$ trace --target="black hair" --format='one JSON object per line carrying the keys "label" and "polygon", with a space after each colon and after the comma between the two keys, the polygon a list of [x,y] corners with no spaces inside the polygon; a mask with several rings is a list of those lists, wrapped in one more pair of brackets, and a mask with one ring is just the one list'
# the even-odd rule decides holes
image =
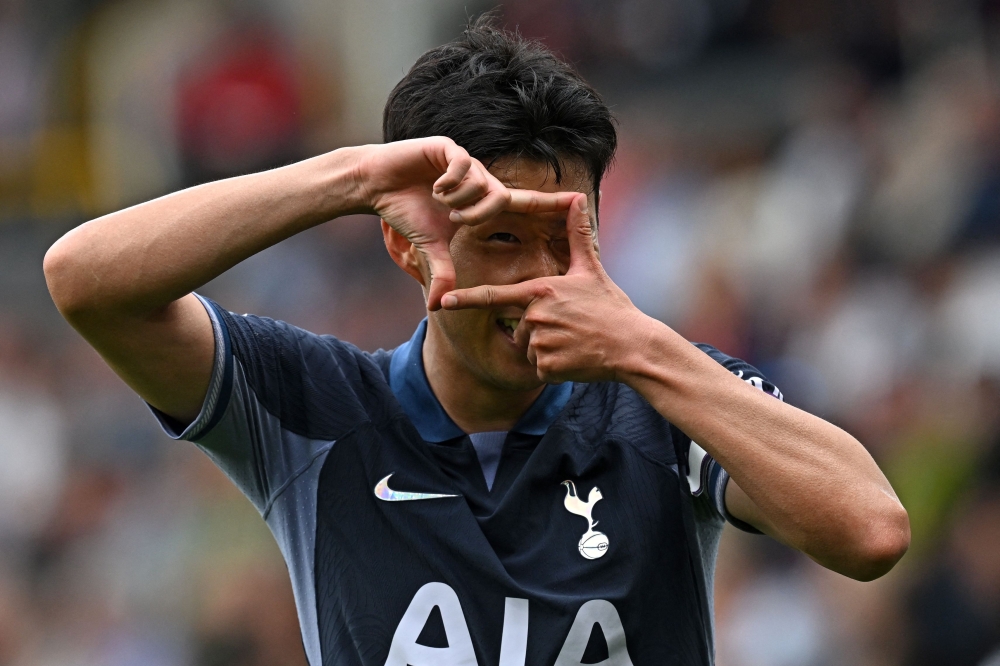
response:
{"label": "black hair", "polygon": [[486,14],[471,22],[459,39],[424,53],[388,96],[383,115],[383,138],[386,142],[440,135],[450,138],[487,166],[499,158],[531,159],[550,165],[558,184],[562,179],[566,159],[581,160],[590,173],[596,195],[602,178],[612,162],[617,145],[617,136],[610,110],[595,90],[571,67],[542,45],[496,26],[495,15]]}

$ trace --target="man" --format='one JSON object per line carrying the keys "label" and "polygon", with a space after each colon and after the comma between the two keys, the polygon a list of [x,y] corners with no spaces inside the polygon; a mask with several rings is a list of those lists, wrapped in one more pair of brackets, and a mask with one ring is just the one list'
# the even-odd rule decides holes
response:
{"label": "man", "polygon": [[[902,556],[910,540],[907,515],[865,448],[843,430],[781,402],[780,393],[752,367],[706,346],[696,346],[637,310],[602,270],[595,241],[600,182],[617,142],[608,109],[589,86],[543,48],[479,21],[460,40],[424,54],[387,100],[384,119],[385,144],[339,150],[283,168],[199,186],[94,220],[65,235],[46,255],[45,270],[52,297],[64,316],[150,405],[170,435],[197,442],[253,501],[276,536],[290,568],[308,658],[313,665],[462,666],[712,664],[712,573],[722,523],[768,533],[834,570],[864,581],[882,575]],[[390,256],[424,287],[429,313],[410,340],[392,352],[365,353],[344,342],[260,317],[236,315],[191,292],[243,259],[308,227],[359,211],[378,214]]]}

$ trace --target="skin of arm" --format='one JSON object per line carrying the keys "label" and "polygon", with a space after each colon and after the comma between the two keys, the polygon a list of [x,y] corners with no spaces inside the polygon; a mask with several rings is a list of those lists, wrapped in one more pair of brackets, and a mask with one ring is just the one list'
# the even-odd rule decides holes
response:
{"label": "skin of arm", "polygon": [[707,450],[731,475],[726,495],[727,508],[736,517],[802,552],[825,567],[861,581],[874,579],[889,571],[908,549],[910,533],[907,514],[868,451],[852,436],[832,424],[778,400],[745,383],[664,324],[641,313],[603,271],[596,251],[586,197],[578,194],[567,219],[571,257],[569,270],[563,276],[539,278],[513,285],[476,287],[447,293],[441,303],[447,309],[495,307],[506,304],[526,309],[514,334],[544,381],[621,381],[641,394],[657,411]]}
{"label": "skin of arm", "polygon": [[44,258],[45,278],[54,303],[71,325],[94,347],[114,371],[151,405],[187,424],[197,416],[209,384],[214,354],[214,336],[208,315],[192,291],[248,257],[303,230],[347,214],[375,212],[423,253],[432,274],[427,307],[437,308],[442,294],[455,285],[448,243],[459,224],[477,224],[503,210],[566,209],[570,197],[508,189],[450,139],[433,137],[389,144],[345,148],[275,170],[218,181],[194,187],[98,218],[70,231],[52,246]]}

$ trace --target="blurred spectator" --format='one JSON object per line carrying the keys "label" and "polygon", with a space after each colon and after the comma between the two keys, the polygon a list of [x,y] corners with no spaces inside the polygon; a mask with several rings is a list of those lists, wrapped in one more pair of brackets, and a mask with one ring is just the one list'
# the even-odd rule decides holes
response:
{"label": "blurred spectator", "polygon": [[1000,250],[987,253],[979,253],[970,256],[956,266],[953,280],[941,299],[939,319],[946,364],[943,368],[951,374],[967,381],[974,380],[981,375],[1000,376]]}
{"label": "blurred spectator", "polygon": [[[817,381],[815,386],[802,386],[815,393],[797,396],[802,403],[819,412],[846,418],[868,405],[885,398],[920,360],[926,334],[926,315],[921,300],[907,281],[894,276],[861,275],[854,284],[842,285],[843,292],[829,300],[824,311],[817,312],[813,325],[800,327],[788,340],[788,356],[802,367],[808,367]],[[786,392],[796,393],[789,387]]]}
{"label": "blurred spectator", "polygon": [[27,204],[25,190],[28,184],[32,157],[32,141],[41,123],[46,78],[42,62],[42,51],[38,36],[27,24],[27,8],[23,2],[9,0],[0,4],[0,91],[4,91],[0,98],[0,162],[0,211],[23,211]]}
{"label": "blurred spectator", "polygon": [[50,518],[59,496],[66,468],[67,428],[61,407],[50,391],[48,372],[49,364],[31,348],[16,330],[7,325],[0,327],[0,448],[0,458],[5,462],[0,468],[0,544],[8,548],[35,537]]}
{"label": "blurred spectator", "polygon": [[784,562],[777,566],[773,564],[761,566],[729,600],[725,615],[720,617],[720,662],[732,666],[819,666],[831,663],[832,642],[830,618],[819,589],[809,571],[798,562]]}
{"label": "blurred spectator", "polygon": [[765,177],[753,217],[746,231],[744,250],[734,260],[740,263],[754,284],[757,293],[769,293],[769,299],[797,303],[815,281],[820,270],[836,256],[859,198],[867,169],[863,153],[852,127],[835,124],[817,124],[803,126],[792,135],[776,157],[771,172]]}
{"label": "blurred spectator", "polygon": [[302,120],[299,73],[292,55],[265,26],[238,26],[222,34],[205,49],[205,53],[189,64],[180,81],[177,101],[180,144],[185,166],[187,185],[280,165],[301,156]]}
{"label": "blurred spectator", "polygon": [[994,479],[970,498],[951,527],[949,538],[939,559],[916,587],[910,598],[910,612],[913,619],[913,638],[912,647],[906,663],[913,666],[976,666],[984,661],[1000,642],[1000,560],[996,555],[1000,549],[1000,476],[994,471]]}
{"label": "blurred spectator", "polygon": [[90,19],[85,39],[84,70],[86,78],[85,119],[89,148],[88,164],[92,175],[96,207],[103,212],[133,204],[178,187],[183,183],[182,153],[177,138],[177,86],[182,71],[225,26],[225,14],[217,1],[191,2],[185,0],[132,0],[128,2],[102,4]]}
{"label": "blurred spectator", "polygon": [[670,321],[676,321],[690,305],[688,300],[698,260],[696,249],[698,238],[697,219],[694,209],[700,189],[698,178],[692,174],[647,173],[644,187],[630,194],[630,209],[619,212],[621,221],[615,230],[618,242],[603,249],[602,256],[609,273],[630,296],[635,304],[648,314]]}
{"label": "blurred spectator", "polygon": [[889,119],[884,136],[886,154],[882,177],[871,201],[866,234],[880,253],[894,259],[908,261],[929,260],[952,242],[969,210],[973,193],[987,157],[983,152],[982,120],[992,114],[996,101],[993,87],[987,83],[989,75],[980,53],[974,51],[946,57],[931,64],[913,80],[905,94],[911,97],[897,116]]}

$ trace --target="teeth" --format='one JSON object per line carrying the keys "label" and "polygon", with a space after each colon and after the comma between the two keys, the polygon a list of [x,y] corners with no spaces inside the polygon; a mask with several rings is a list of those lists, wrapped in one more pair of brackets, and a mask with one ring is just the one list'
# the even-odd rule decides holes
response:
{"label": "teeth", "polygon": [[501,318],[500,320],[502,324],[506,327],[510,329],[515,332],[520,320],[511,318]]}

